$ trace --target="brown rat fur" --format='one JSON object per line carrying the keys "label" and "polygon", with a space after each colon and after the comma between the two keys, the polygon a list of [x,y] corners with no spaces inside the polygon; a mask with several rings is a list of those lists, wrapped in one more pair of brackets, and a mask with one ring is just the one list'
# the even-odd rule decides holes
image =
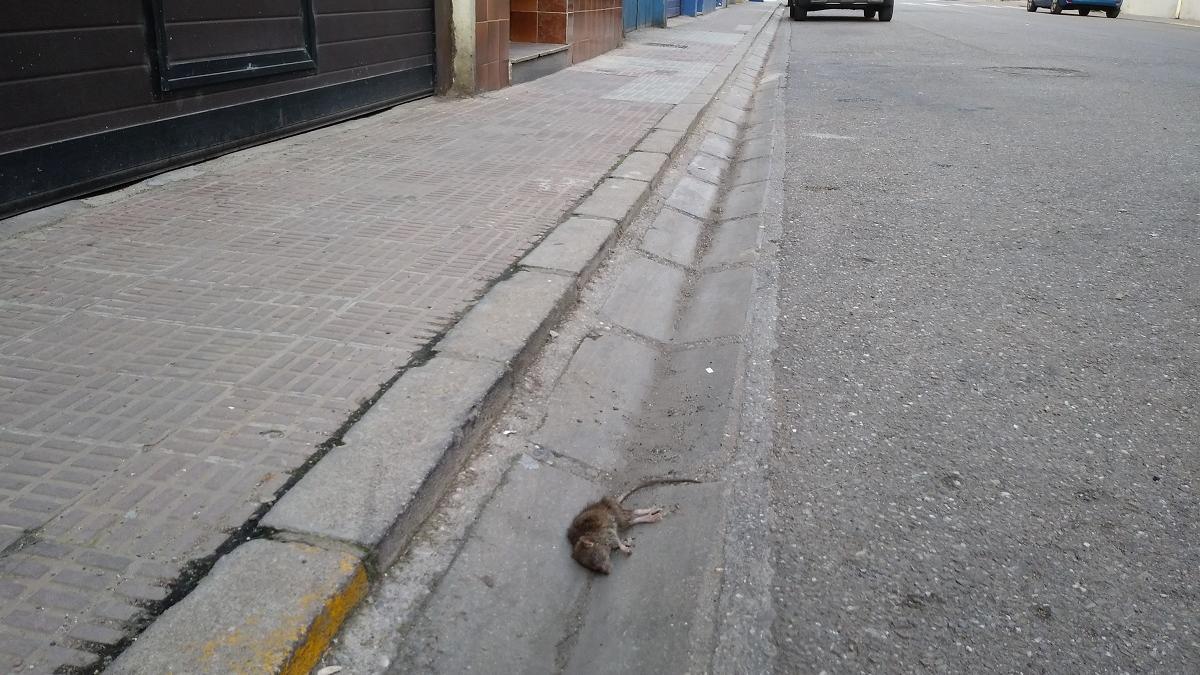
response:
{"label": "brown rat fur", "polygon": [[628,555],[633,552],[631,546],[621,539],[621,534],[635,524],[660,522],[665,515],[664,509],[660,507],[645,509],[625,509],[622,503],[633,493],[643,488],[660,484],[701,483],[694,479],[656,479],[641,483],[618,498],[607,496],[585,507],[573,520],[567,532],[567,537],[572,547],[572,558],[585,567],[598,573],[607,574],[611,572],[611,551],[617,548]]}

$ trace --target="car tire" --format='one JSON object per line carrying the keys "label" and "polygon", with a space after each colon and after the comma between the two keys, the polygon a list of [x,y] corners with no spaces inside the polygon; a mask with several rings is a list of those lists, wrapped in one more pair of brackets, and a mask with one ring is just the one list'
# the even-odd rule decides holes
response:
{"label": "car tire", "polygon": [[1027,12],[1036,12],[1038,8],[1034,0],[1027,0]]}
{"label": "car tire", "polygon": [[802,21],[807,18],[808,4],[806,0],[792,0],[790,8],[790,16],[793,21]]}
{"label": "car tire", "polygon": [[878,10],[878,17],[880,22],[890,22],[892,18],[894,8],[894,4],[888,3]]}
{"label": "car tire", "polygon": [[1080,9],[1079,11],[1079,15],[1085,17],[1089,15],[1090,13],[1090,9]]}
{"label": "car tire", "polygon": [[1059,0],[1052,0],[1050,7],[1050,14],[1061,14],[1063,10]]}
{"label": "car tire", "polygon": [[1116,8],[1114,9],[1106,10],[1106,14],[1107,18],[1117,18],[1120,13],[1120,8]]}
{"label": "car tire", "polygon": [[864,10],[864,17],[869,20],[875,18],[876,14],[876,10],[870,9],[866,9],[868,10]]}

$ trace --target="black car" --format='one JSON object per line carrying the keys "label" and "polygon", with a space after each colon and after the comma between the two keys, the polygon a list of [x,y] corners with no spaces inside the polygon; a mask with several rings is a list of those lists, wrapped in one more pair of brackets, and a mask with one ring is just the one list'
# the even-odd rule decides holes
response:
{"label": "black car", "polygon": [[894,6],[894,0],[788,0],[791,18],[798,21],[803,20],[807,17],[808,12],[832,9],[862,10],[866,18],[870,19],[878,15],[879,20],[886,22],[891,20]]}

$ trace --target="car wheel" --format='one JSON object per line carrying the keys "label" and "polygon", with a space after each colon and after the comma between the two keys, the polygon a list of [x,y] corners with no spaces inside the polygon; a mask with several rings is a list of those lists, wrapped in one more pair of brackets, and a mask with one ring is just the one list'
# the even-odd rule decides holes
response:
{"label": "car wheel", "polygon": [[1106,10],[1106,14],[1107,18],[1117,18],[1120,13],[1120,8]]}
{"label": "car wheel", "polygon": [[876,10],[870,9],[866,9],[868,10],[864,10],[864,15],[867,20],[875,18],[876,14]]}
{"label": "car wheel", "polygon": [[890,22],[893,14],[894,5],[889,3],[878,10],[878,17],[880,22]]}
{"label": "car wheel", "polygon": [[1061,14],[1063,10],[1059,0],[1052,0],[1050,7],[1050,14]]}
{"label": "car wheel", "polygon": [[1027,0],[1027,11],[1032,13],[1037,11],[1037,6],[1034,0]]}
{"label": "car wheel", "polygon": [[806,19],[808,8],[808,4],[803,0],[792,0],[790,11],[791,19],[795,21],[801,21]]}
{"label": "car wheel", "polygon": [[1079,15],[1087,17],[1090,13],[1090,9],[1080,9],[1079,11]]}

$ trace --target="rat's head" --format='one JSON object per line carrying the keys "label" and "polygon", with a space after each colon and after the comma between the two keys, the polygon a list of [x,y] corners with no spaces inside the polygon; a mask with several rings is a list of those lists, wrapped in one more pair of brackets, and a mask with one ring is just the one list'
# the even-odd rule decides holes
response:
{"label": "rat's head", "polygon": [[584,536],[578,539],[574,544],[572,554],[573,559],[590,570],[603,574],[609,574],[611,570],[610,552],[608,547],[600,544],[589,537]]}

